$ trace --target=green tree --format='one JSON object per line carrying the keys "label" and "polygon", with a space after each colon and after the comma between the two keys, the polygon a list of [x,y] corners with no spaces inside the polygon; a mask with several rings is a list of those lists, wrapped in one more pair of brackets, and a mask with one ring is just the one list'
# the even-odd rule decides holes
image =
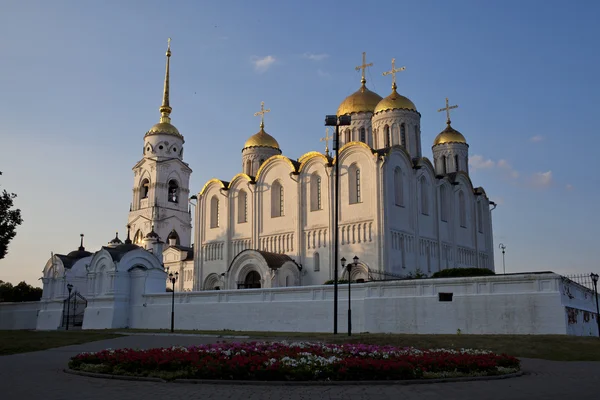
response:
{"label": "green tree", "polygon": [[8,282],[4,282],[0,280],[0,302],[16,302],[39,301],[42,295],[42,289],[38,287],[34,287],[30,285],[23,281],[15,286]]}
{"label": "green tree", "polygon": [[21,209],[12,209],[14,204],[14,199],[18,196],[14,193],[10,193],[4,190],[0,195],[0,259],[3,259],[6,255],[8,251],[8,246],[11,241],[16,235],[16,227],[22,224]]}

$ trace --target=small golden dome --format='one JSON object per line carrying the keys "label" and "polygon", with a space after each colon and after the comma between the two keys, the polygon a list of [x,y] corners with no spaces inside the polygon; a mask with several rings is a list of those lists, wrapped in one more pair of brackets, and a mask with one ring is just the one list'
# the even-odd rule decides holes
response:
{"label": "small golden dome", "polygon": [[382,99],[378,94],[369,90],[365,85],[365,81],[363,81],[360,89],[346,98],[340,105],[337,112],[337,116],[361,112],[373,112],[376,106]]}
{"label": "small golden dome", "polygon": [[280,149],[277,141],[272,136],[265,132],[262,127],[259,132],[249,138],[244,145],[244,149],[250,147],[269,147],[277,149]]}
{"label": "small golden dome", "polygon": [[374,113],[380,112],[393,109],[406,109],[414,111],[417,111],[415,104],[410,100],[404,96],[398,94],[394,85],[393,89],[391,94],[382,100],[376,105]]}
{"label": "small golden dome", "polygon": [[172,124],[165,122],[160,122],[151,127],[146,134],[147,135],[163,134],[172,135],[176,136],[181,137],[181,135],[177,129]]}
{"label": "small golden dome", "polygon": [[454,129],[448,124],[446,128],[439,134],[437,136],[434,141],[433,146],[440,144],[449,143],[467,143],[465,137],[459,132]]}

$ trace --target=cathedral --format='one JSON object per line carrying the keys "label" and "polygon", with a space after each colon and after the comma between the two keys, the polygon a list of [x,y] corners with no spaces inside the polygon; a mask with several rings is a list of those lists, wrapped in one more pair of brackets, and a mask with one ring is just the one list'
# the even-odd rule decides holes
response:
{"label": "cathedral", "polygon": [[296,159],[285,157],[273,132],[267,134],[264,103],[255,115],[260,117],[260,129],[241,146],[240,172],[229,179],[212,178],[197,193],[190,196],[189,183],[192,170],[184,160],[184,137],[172,123],[169,99],[169,76],[171,52],[169,45],[166,55],[166,69],[160,119],[144,136],[143,158],[133,166],[133,190],[128,222],[128,235],[124,245],[117,236],[101,250],[112,257],[117,271],[117,259],[131,251],[153,253],[171,273],[178,273],[175,291],[189,291],[319,285],[334,278],[334,246],[335,166],[339,167],[338,230],[339,259],[359,259],[351,271],[339,267],[339,278],[363,282],[385,277],[398,278],[418,274],[430,275],[445,268],[474,267],[494,269],[491,211],[495,206],[481,187],[474,187],[469,176],[467,139],[451,126],[450,110],[455,108],[446,101],[446,126],[432,142],[433,163],[422,154],[420,114],[414,102],[397,92],[396,73],[405,69],[394,67],[384,74],[392,77],[391,91],[385,98],[367,88],[365,74],[368,65],[363,52],[361,87],[339,104],[337,116],[351,116],[350,126],[340,126],[338,138],[333,137],[333,148],[339,145],[337,157],[329,152],[329,132],[323,139],[326,143],[326,152],[311,151]]}

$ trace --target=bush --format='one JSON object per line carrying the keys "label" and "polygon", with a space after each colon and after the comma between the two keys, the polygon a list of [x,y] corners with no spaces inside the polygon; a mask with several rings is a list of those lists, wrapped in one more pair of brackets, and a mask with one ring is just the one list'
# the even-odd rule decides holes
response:
{"label": "bush", "polygon": [[485,268],[452,268],[439,271],[433,274],[432,278],[458,277],[469,277],[484,276],[495,275],[495,272],[489,269]]}
{"label": "bush", "polygon": [[[326,280],[328,281],[324,282],[324,285],[332,285],[334,284],[334,280]],[[348,280],[338,280],[338,285],[341,284],[347,284],[348,282]],[[353,283],[355,283],[354,280]]]}

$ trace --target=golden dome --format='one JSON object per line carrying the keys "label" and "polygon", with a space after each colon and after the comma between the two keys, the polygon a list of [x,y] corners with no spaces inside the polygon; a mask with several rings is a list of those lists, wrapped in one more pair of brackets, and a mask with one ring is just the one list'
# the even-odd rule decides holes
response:
{"label": "golden dome", "polygon": [[177,136],[181,137],[181,135],[177,129],[176,127],[175,127],[171,124],[167,122],[160,122],[151,127],[146,134],[147,135],[164,134]]}
{"label": "golden dome", "polygon": [[376,106],[382,99],[382,97],[366,88],[365,83],[367,81],[363,81],[360,89],[346,98],[340,105],[337,112],[337,116],[361,112],[373,112]]}
{"label": "golden dome", "polygon": [[376,105],[374,113],[376,113],[392,109],[406,109],[410,110],[417,111],[416,107],[412,101],[405,97],[397,93],[395,85],[394,86],[391,94],[382,100]]}
{"label": "golden dome", "polygon": [[448,124],[446,128],[439,134],[437,136],[434,141],[433,146],[440,144],[449,143],[467,143],[465,137],[459,132],[454,129]]}
{"label": "golden dome", "polygon": [[272,136],[265,132],[262,127],[259,132],[249,138],[244,145],[244,149],[250,147],[269,147],[277,149],[280,149],[277,141]]}

